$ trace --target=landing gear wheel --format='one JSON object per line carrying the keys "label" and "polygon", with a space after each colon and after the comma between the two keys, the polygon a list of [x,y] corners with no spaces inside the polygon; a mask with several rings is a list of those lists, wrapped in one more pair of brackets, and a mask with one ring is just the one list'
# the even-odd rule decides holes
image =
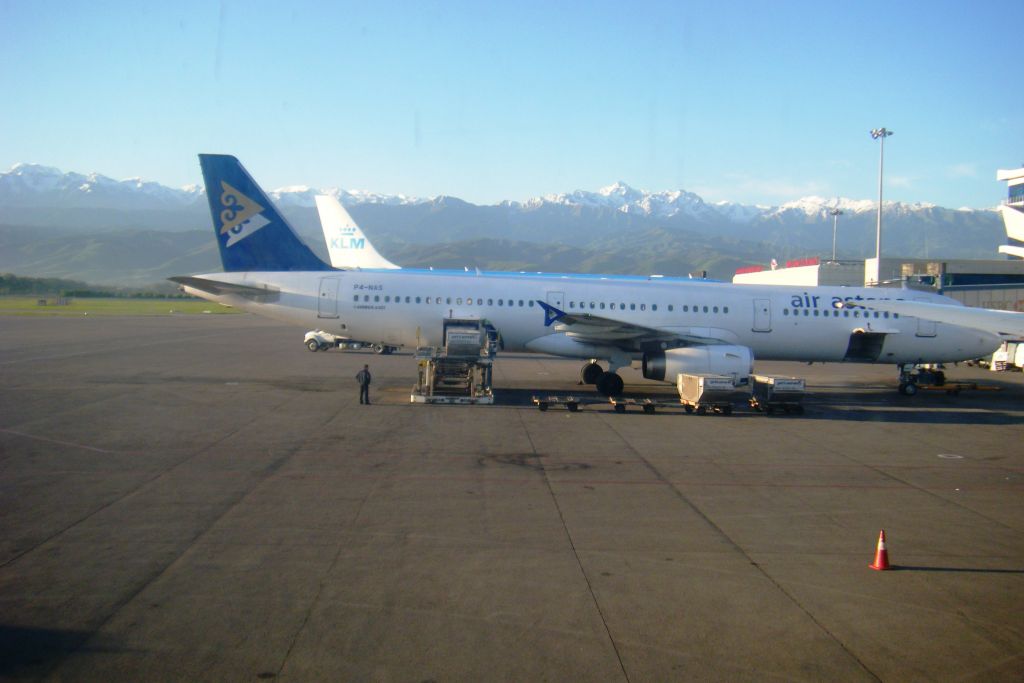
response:
{"label": "landing gear wheel", "polygon": [[319,342],[315,339],[310,339],[306,344],[307,348],[312,352],[318,351],[320,347]]}
{"label": "landing gear wheel", "polygon": [[596,382],[597,391],[603,395],[608,396],[620,396],[624,388],[624,383],[620,376],[613,372],[605,372],[600,375]]}
{"label": "landing gear wheel", "polygon": [[906,396],[914,396],[918,392],[918,388],[916,384],[911,382],[912,383],[901,383],[899,386],[899,392]]}
{"label": "landing gear wheel", "polygon": [[580,377],[583,384],[588,385],[593,385],[597,383],[604,371],[602,367],[596,363],[588,363],[582,367]]}
{"label": "landing gear wheel", "polygon": [[372,344],[372,349],[375,353],[379,355],[384,354],[386,350],[386,346],[380,343]]}

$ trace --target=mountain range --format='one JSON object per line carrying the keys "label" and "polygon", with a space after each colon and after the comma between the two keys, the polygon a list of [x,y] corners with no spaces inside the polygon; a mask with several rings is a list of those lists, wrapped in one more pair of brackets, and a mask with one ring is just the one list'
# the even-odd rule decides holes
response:
{"label": "mountain range", "polygon": [[[861,258],[873,254],[877,203],[870,200],[806,197],[774,207],[723,202],[711,203],[686,190],[647,192],[619,182],[595,191],[576,191],[490,205],[475,205],[453,197],[416,198],[334,188],[284,187],[270,192],[272,199],[316,252],[326,255],[313,197],[320,193],[338,197],[384,255],[401,265],[469,268],[684,275],[700,269],[725,280],[740,266],[797,257],[831,255],[833,208],[843,211],[838,223],[838,257]],[[72,278],[100,284],[147,284],[175,274],[220,270],[204,190],[196,184],[177,189],[141,179],[116,180],[94,173],[85,175],[32,164],[18,164],[0,176],[0,269],[26,275]],[[884,203],[884,252],[911,258],[994,258],[1006,234],[996,209],[951,209],[929,204]]]}

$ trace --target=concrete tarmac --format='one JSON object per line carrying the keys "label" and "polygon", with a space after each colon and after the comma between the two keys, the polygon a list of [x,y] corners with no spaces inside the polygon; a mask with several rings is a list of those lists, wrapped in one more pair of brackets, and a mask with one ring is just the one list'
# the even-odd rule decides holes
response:
{"label": "concrete tarmac", "polygon": [[[69,681],[432,680],[931,680],[1020,681],[1024,666],[1024,378],[960,366],[949,370],[949,378],[991,383],[1001,390],[899,396],[893,367],[761,363],[758,371],[807,377],[806,415],[768,417],[741,407],[731,416],[694,416],[675,411],[615,413],[609,405],[539,412],[530,395],[577,393],[578,361],[505,353],[495,364],[495,406],[427,406],[408,403],[416,365],[411,355],[305,351],[301,331],[247,315],[113,318],[0,318],[0,679]],[[636,369],[622,371],[630,395],[672,397],[672,388],[642,380]],[[360,406],[354,375],[365,362],[372,368],[372,406]],[[894,572],[868,569],[884,527]]]}

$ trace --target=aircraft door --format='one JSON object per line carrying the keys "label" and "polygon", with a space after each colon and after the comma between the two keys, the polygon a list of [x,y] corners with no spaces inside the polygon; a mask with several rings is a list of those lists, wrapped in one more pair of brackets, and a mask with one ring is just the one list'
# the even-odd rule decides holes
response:
{"label": "aircraft door", "polygon": [[[935,321],[918,318],[916,334],[917,337],[935,337],[937,333],[937,325]],[[923,298],[916,298],[915,301],[927,303],[929,299]]]}
{"label": "aircraft door", "polygon": [[549,305],[564,311],[564,293],[557,291],[549,291],[547,295],[546,301]]}
{"label": "aircraft door", "polygon": [[878,333],[858,333],[856,332],[850,335],[848,346],[844,359],[845,361],[854,362],[876,362],[881,354],[886,335]]}
{"label": "aircraft door", "polygon": [[338,278],[321,278],[320,285],[318,303],[318,318],[338,318],[337,295],[340,282]]}
{"label": "aircraft door", "polygon": [[757,332],[771,332],[771,316],[770,299],[755,299],[753,302],[754,314],[752,331]]}

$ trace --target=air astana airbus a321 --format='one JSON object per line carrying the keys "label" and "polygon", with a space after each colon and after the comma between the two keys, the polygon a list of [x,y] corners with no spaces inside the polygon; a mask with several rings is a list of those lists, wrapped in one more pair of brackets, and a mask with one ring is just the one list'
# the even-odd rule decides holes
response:
{"label": "air astana airbus a321", "polygon": [[913,302],[927,304],[922,310],[959,308],[958,302],[936,294],[887,288],[761,286],[669,278],[575,276],[490,272],[414,271],[386,267],[354,270],[335,269],[320,260],[302,241],[234,156],[199,155],[224,272],[170,278],[193,295],[294,324],[304,329],[317,328],[352,338],[377,340],[395,346],[440,346],[444,318],[480,318],[497,329],[505,351],[532,351],[585,360],[581,377],[606,395],[620,394],[624,383],[615,370],[640,360],[644,378],[674,382],[678,373],[716,373],[747,379],[755,359],[893,364],[901,367],[901,390],[911,385],[907,368],[913,364],[951,362],[982,357],[1000,346],[1000,338],[991,332],[884,309],[872,309],[873,302]]}

